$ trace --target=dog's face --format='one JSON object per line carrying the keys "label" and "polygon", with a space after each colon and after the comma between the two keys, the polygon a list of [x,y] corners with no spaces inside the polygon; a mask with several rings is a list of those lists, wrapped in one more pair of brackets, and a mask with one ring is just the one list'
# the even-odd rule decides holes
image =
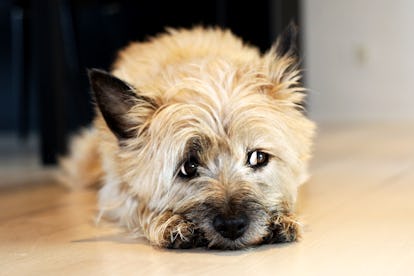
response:
{"label": "dog's face", "polygon": [[[179,76],[168,80],[169,87],[162,87],[162,91],[141,91],[105,72],[95,70],[90,73],[92,87],[95,93],[97,104],[108,126],[118,139],[119,149],[120,170],[128,193],[137,203],[136,211],[131,211],[131,221],[138,221],[149,239],[156,244],[173,247],[176,240],[190,241],[193,246],[206,245],[210,247],[235,249],[268,241],[283,240],[282,233],[285,229],[278,228],[277,222],[291,215],[298,185],[306,178],[306,162],[309,156],[310,141],[313,131],[313,124],[306,119],[297,108],[303,97],[298,74],[292,57],[279,41],[279,48],[272,49],[259,63],[236,66],[223,60],[215,60],[202,67],[184,66],[176,69]],[[172,244],[165,244],[165,239],[170,240]]]}

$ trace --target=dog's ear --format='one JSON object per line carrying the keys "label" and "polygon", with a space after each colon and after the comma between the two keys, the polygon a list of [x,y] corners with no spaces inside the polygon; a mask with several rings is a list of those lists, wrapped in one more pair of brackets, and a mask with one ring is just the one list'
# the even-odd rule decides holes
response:
{"label": "dog's ear", "polygon": [[90,84],[97,105],[107,125],[116,137],[120,140],[122,140],[135,137],[140,123],[140,118],[135,118],[131,116],[128,116],[129,111],[134,107],[141,105],[150,108],[150,109],[155,108],[151,100],[145,97],[142,97],[137,94],[132,86],[105,71],[97,69],[88,70]]}
{"label": "dog's ear", "polygon": [[294,57],[298,57],[298,28],[296,24],[292,21],[291,21],[287,27],[285,29],[278,37],[274,45],[273,46],[275,53],[280,57],[287,56]]}
{"label": "dog's ear", "polygon": [[298,107],[301,106],[305,96],[303,92],[304,92],[301,82],[301,73],[299,65],[299,60],[297,43],[298,37],[298,28],[292,21],[284,31],[280,34],[270,50],[264,55],[264,67],[271,81],[274,85],[274,89],[270,92],[273,97],[279,100],[289,102]]}

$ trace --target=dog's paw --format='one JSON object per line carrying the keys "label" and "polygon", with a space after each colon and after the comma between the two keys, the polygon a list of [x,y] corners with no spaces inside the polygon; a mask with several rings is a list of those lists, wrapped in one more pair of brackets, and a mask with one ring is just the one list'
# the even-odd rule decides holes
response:
{"label": "dog's paw", "polygon": [[269,244],[270,243],[281,243],[297,241],[301,236],[301,227],[295,217],[291,214],[278,214],[273,217],[269,226],[269,234],[263,239],[263,243]]}
{"label": "dog's paw", "polygon": [[190,222],[186,221],[179,221],[178,223],[169,229],[168,233],[166,233],[166,248],[171,249],[187,249],[199,247],[203,247],[207,245],[207,241],[206,241],[202,232],[195,228],[194,224]]}
{"label": "dog's paw", "polygon": [[168,249],[188,249],[207,246],[207,241],[201,233],[196,229],[197,230],[193,230],[186,236],[180,236],[180,235],[174,238],[167,246]]}

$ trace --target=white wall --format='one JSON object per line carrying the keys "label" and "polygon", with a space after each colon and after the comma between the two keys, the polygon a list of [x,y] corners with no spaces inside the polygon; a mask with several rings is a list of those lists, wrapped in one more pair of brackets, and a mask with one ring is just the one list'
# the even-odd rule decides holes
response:
{"label": "white wall", "polygon": [[414,120],[414,0],[302,0],[304,37],[305,74],[307,86],[311,89],[310,96],[310,116],[318,121],[345,120]]}

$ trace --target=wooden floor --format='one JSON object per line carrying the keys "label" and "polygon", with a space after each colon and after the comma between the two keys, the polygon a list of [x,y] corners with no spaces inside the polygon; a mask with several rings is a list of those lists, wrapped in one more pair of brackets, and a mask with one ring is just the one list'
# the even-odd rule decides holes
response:
{"label": "wooden floor", "polygon": [[[299,211],[305,223],[305,233],[302,241],[290,244],[265,246],[241,251],[223,251],[189,250],[176,251],[155,249],[142,240],[133,240],[116,227],[106,224],[95,226],[94,221],[96,195],[91,191],[71,193],[53,184],[46,173],[38,174],[22,169],[19,174],[24,184],[12,188],[2,187],[0,191],[0,275],[221,275],[414,275],[414,124],[371,124],[348,125],[322,125],[317,142],[312,168],[312,179],[300,190]],[[7,182],[3,177],[0,181]]]}

